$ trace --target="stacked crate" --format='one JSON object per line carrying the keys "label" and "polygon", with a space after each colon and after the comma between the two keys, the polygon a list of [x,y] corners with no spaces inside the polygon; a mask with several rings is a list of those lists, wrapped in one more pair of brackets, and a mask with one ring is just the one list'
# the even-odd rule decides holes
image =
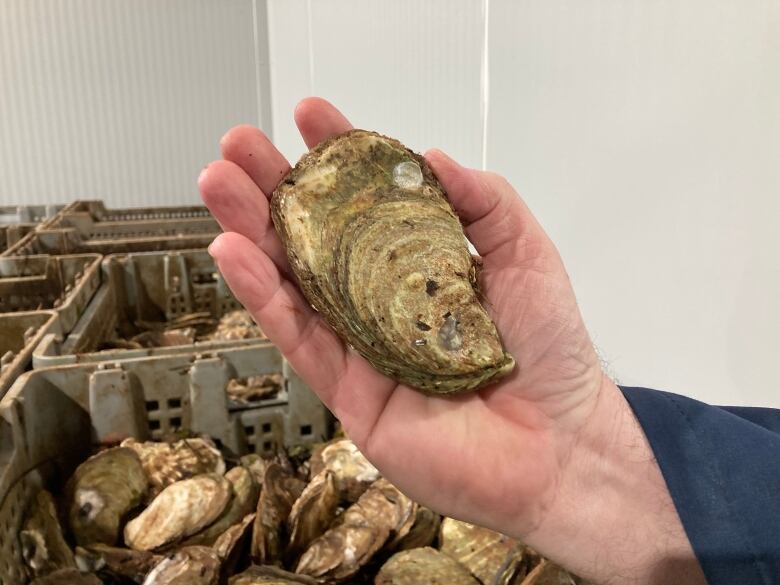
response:
{"label": "stacked crate", "polygon": [[[194,312],[217,318],[240,307],[205,249],[220,229],[205,207],[109,209],[101,201],[77,201],[66,206],[0,208],[0,560],[0,583],[18,583],[22,565],[17,535],[24,511],[40,485],[57,485],[92,444],[129,436],[141,439],[159,439],[181,431],[207,434],[233,453],[272,453],[280,445],[292,446],[325,440],[330,434],[332,420],[323,405],[293,372],[276,347],[263,338],[208,341],[162,347],[101,350],[114,333],[141,321],[167,322]],[[276,396],[237,405],[227,399],[226,388],[231,381],[272,374],[281,374],[282,384]]]}

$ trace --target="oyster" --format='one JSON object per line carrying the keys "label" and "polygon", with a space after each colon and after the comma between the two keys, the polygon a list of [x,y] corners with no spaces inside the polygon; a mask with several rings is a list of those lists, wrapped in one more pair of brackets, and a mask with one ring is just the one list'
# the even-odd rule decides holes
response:
{"label": "oyster", "polygon": [[103,585],[100,579],[96,575],[85,573],[81,573],[77,568],[60,569],[43,577],[39,577],[30,582],[30,585]]}
{"label": "oyster", "polygon": [[215,551],[208,547],[198,546],[193,546],[182,548],[159,562],[149,573],[142,585],[218,585],[220,574],[220,560]]}
{"label": "oyster", "polygon": [[139,584],[154,566],[161,561],[163,557],[147,551],[138,551],[99,544],[95,544],[85,548],[77,547],[76,552],[76,564],[81,572],[94,572],[119,581],[128,580]]}
{"label": "oyster", "polygon": [[520,585],[577,585],[572,575],[564,569],[549,560],[543,559],[525,578]]}
{"label": "oyster", "polygon": [[141,514],[127,524],[124,531],[125,543],[132,548],[138,550],[154,550],[183,539],[196,533],[213,522],[222,514],[232,497],[232,488],[230,482],[219,474],[203,474],[171,484],[161,492]]}
{"label": "oyster", "polygon": [[133,449],[139,456],[144,470],[149,478],[150,488],[148,496],[148,501],[152,499],[167,486],[177,481],[205,473],[223,474],[225,470],[225,464],[221,454],[211,441],[203,438],[188,438],[171,443],[165,442],[139,442],[134,439],[130,438],[122,441],[121,446]]}
{"label": "oyster", "polygon": [[438,583],[450,585],[481,585],[467,569],[449,556],[429,547],[423,547],[400,552],[392,556],[381,568],[374,581],[375,585],[415,585],[423,583]]}
{"label": "oyster", "polygon": [[397,535],[408,533],[415,520],[415,508],[418,506],[383,478],[375,482],[357,501],[345,511],[339,519],[339,523],[315,540],[303,554],[296,568],[296,572],[318,578],[341,580],[354,576],[392,537],[390,547]]}
{"label": "oyster", "polygon": [[265,399],[271,398],[277,395],[282,388],[283,379],[281,374],[270,374],[264,375],[251,376],[244,379],[233,379],[229,380],[226,388],[226,392],[230,400],[238,405],[245,405]]}
{"label": "oyster", "polygon": [[196,534],[184,543],[188,545],[202,544],[210,546],[230,527],[240,522],[248,515],[255,511],[259,495],[259,487],[250,471],[241,466],[236,466],[226,473],[225,478],[232,484],[233,497],[221,516],[202,531]]}
{"label": "oyster", "polygon": [[223,562],[223,570],[228,570],[232,572],[248,551],[248,545],[251,540],[252,525],[256,514],[254,513],[248,515],[239,522],[233,525],[220,535],[214,543],[212,547]]}
{"label": "oyster", "polygon": [[465,522],[446,517],[441,523],[440,536],[440,550],[455,559],[468,569],[483,583],[493,583],[501,579],[504,574],[515,575],[523,559],[522,552],[524,546],[517,541],[494,531]]}
{"label": "oyster", "polygon": [[266,338],[262,331],[246,310],[240,309],[225,314],[221,317],[216,329],[207,337],[212,340],[230,340],[253,339],[253,338],[262,339]]}
{"label": "oyster", "polygon": [[49,492],[42,490],[37,493],[19,534],[22,556],[34,577],[42,576],[60,569],[76,567],[73,554],[65,541],[58,519],[53,499]]}
{"label": "oyster", "polygon": [[337,487],[343,500],[349,502],[355,502],[368,487],[379,478],[379,472],[363,455],[352,441],[348,439],[341,439],[326,444],[312,454],[310,462],[310,471],[313,476],[318,475],[324,468],[333,472]]}
{"label": "oyster", "polygon": [[264,477],[266,469],[272,462],[255,453],[251,453],[240,457],[239,461],[240,465],[248,469],[252,474],[257,484],[262,487]]}
{"label": "oyster", "polygon": [[321,473],[314,477],[301,494],[292,507],[288,521],[290,540],[288,550],[291,556],[299,554],[313,540],[322,534],[328,527],[335,517],[338,504],[338,496],[333,473],[325,468]]}
{"label": "oyster", "polygon": [[511,372],[515,360],[505,352],[495,326],[478,299],[476,268],[461,225],[441,187],[424,160],[397,141],[372,132],[354,130],[324,142],[304,156],[280,184],[271,198],[272,218],[306,299],[325,317],[332,328],[378,370],[400,382],[431,394],[452,394],[481,387]]}
{"label": "oyster", "polygon": [[126,515],[142,501],[148,486],[147,478],[138,456],[131,448],[117,447],[105,450],[89,458],[77,468],[66,487],[66,500],[70,527],[77,543],[83,545],[99,542],[111,545],[116,544],[120,536],[121,525]]}
{"label": "oyster", "polygon": [[285,541],[284,526],[295,501],[301,494],[305,486],[304,482],[292,476],[277,463],[270,463],[265,470],[262,490],[258,502],[256,516],[254,522],[251,550],[252,557],[258,564],[273,564],[279,562],[284,548]]}
{"label": "oyster", "polygon": [[244,572],[234,576],[229,581],[229,585],[317,585],[319,581],[303,576],[287,572],[277,567],[268,565],[262,566],[253,565]]}
{"label": "oyster", "polygon": [[417,503],[412,522],[408,531],[403,534],[399,533],[396,537],[392,550],[404,550],[421,547],[430,546],[434,541],[439,530],[441,520],[441,516],[435,512]]}

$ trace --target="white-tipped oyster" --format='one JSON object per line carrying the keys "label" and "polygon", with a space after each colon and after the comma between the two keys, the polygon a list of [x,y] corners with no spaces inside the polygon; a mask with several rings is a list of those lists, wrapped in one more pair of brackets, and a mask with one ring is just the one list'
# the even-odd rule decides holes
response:
{"label": "white-tipped oyster", "polygon": [[416,585],[424,583],[431,583],[453,585],[481,585],[467,569],[449,556],[429,547],[423,547],[400,552],[392,556],[381,568],[374,581],[375,585]]}
{"label": "white-tipped oyster", "polygon": [[326,444],[313,453],[310,462],[311,473],[316,476],[324,469],[330,470],[334,475],[336,484],[342,499],[348,502],[355,502],[370,485],[380,477],[379,472],[365,457],[350,439],[339,439]]}
{"label": "white-tipped oyster", "polygon": [[195,534],[210,524],[222,514],[232,497],[232,488],[230,482],[221,475],[213,474],[203,474],[171,484],[161,492],[141,514],[127,524],[124,531],[125,544],[136,550],[155,550]]}
{"label": "white-tipped oyster", "polygon": [[22,556],[32,576],[38,577],[55,571],[59,569],[76,567],[73,553],[65,541],[51,494],[44,490],[40,490],[37,494],[31,505],[19,535]]}
{"label": "white-tipped oyster", "polygon": [[314,477],[294,503],[289,516],[288,523],[290,538],[288,549],[290,556],[295,556],[305,549],[311,541],[323,534],[335,517],[339,499],[333,473],[326,469]]}
{"label": "white-tipped oyster", "polygon": [[170,443],[166,442],[139,442],[134,439],[130,438],[122,442],[120,446],[133,449],[138,455],[149,480],[150,486],[148,497],[149,501],[166,487],[177,481],[205,473],[223,474],[225,470],[225,465],[221,454],[211,441],[203,438],[189,438]]}
{"label": "white-tipped oyster", "polygon": [[441,523],[440,536],[440,550],[455,559],[467,568],[483,583],[501,583],[504,575],[516,576],[523,560],[523,545],[517,541],[497,532],[465,522],[446,517]]}
{"label": "white-tipped oyster", "polygon": [[393,546],[397,536],[408,533],[415,520],[415,511],[418,506],[383,478],[375,482],[362,496],[339,517],[335,526],[313,541],[301,557],[295,572],[318,578],[339,581],[352,577],[385,545]]}
{"label": "white-tipped oyster", "polygon": [[400,382],[431,394],[451,394],[479,388],[511,372],[515,360],[505,352],[495,326],[479,301],[476,268],[459,220],[425,161],[397,141],[372,132],[354,130],[322,143],[302,158],[275,190],[271,203],[273,219],[303,293],[337,333],[382,372]]}
{"label": "white-tipped oyster", "polygon": [[182,548],[159,562],[149,573],[142,585],[218,585],[220,576],[220,560],[215,551],[210,548],[201,546],[193,546]]}
{"label": "white-tipped oyster", "polygon": [[70,528],[78,544],[85,545],[93,543],[117,544],[121,533],[121,525],[127,514],[141,502],[147,490],[148,482],[138,456],[131,448],[118,447],[103,451],[91,457],[77,468],[66,487],[66,498]]}
{"label": "white-tipped oyster", "polygon": [[237,466],[227,472],[224,477],[232,484],[233,497],[221,516],[203,530],[187,540],[184,544],[191,545],[197,544],[211,546],[227,530],[232,526],[241,522],[248,515],[254,512],[256,508],[260,490],[251,472],[243,466]]}

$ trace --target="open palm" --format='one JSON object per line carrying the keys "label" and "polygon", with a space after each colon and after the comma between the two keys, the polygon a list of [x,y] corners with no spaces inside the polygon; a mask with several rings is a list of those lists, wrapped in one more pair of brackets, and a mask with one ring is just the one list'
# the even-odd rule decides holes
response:
{"label": "open palm", "polygon": [[[481,279],[487,307],[507,348],[519,364],[512,375],[493,386],[471,394],[449,398],[429,397],[399,384],[374,370],[363,358],[345,346],[301,295],[291,274],[283,248],[270,219],[268,199],[290,164],[258,129],[242,125],[229,131],[222,141],[223,160],[208,165],[198,181],[204,200],[225,231],[209,248],[229,286],[300,375],[336,415],[351,438],[383,474],[411,497],[439,511],[523,538],[534,530],[556,497],[561,476],[579,432],[596,404],[604,376],[578,311],[567,276],[556,249],[511,186],[497,175],[463,168],[438,150],[425,154],[484,262]],[[294,115],[304,140],[309,147],[352,127],[335,108],[323,100],[311,98],[300,103]]]}

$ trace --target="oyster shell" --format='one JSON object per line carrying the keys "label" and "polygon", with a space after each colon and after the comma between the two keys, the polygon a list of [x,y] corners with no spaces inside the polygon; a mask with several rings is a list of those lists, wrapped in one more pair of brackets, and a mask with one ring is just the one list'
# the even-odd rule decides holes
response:
{"label": "oyster shell", "polygon": [[292,506],[288,522],[290,541],[288,548],[289,556],[295,556],[305,549],[312,540],[323,534],[335,517],[339,500],[333,472],[325,469],[312,479]]}
{"label": "oyster shell", "polygon": [[130,438],[122,441],[121,446],[133,449],[138,455],[144,470],[149,478],[150,488],[148,495],[148,500],[152,499],[166,487],[177,481],[205,473],[223,474],[225,470],[225,464],[221,454],[211,441],[201,438],[189,438],[170,443],[166,442],[139,442],[134,439]]}
{"label": "oyster shell", "polygon": [[342,500],[349,502],[355,502],[370,485],[380,477],[379,471],[369,462],[350,439],[341,439],[326,444],[312,454],[310,462],[310,471],[313,476],[318,475],[324,468],[333,472],[337,488],[341,495]]}
{"label": "oyster shell", "polygon": [[21,545],[21,554],[33,577],[42,576],[60,569],[76,567],[73,553],[65,541],[51,494],[44,489],[37,493],[19,534],[19,538]]}
{"label": "oyster shell", "polygon": [[296,478],[283,469],[278,463],[270,463],[266,468],[263,481],[263,487],[258,501],[256,517],[254,521],[251,551],[252,558],[259,564],[271,564],[278,563],[281,557],[285,542],[284,526],[295,501],[301,494],[305,486],[304,482]]}
{"label": "oyster shell", "polygon": [[117,581],[128,580],[137,583],[141,583],[152,568],[164,558],[147,551],[135,551],[130,549],[113,547],[96,543],[85,548],[80,547],[76,548],[76,562],[79,569],[83,572],[92,572],[112,578]]}
{"label": "oyster shell", "polygon": [[229,585],[316,585],[320,582],[310,578],[285,571],[277,567],[268,565],[262,566],[253,565],[243,572],[232,577],[229,581]]}
{"label": "oyster shell", "polygon": [[263,482],[266,469],[271,462],[271,461],[255,453],[251,453],[247,455],[241,456],[239,460],[240,465],[248,469],[252,474],[257,484],[262,487]]}
{"label": "oyster shell", "polygon": [[245,405],[276,396],[282,388],[283,379],[281,374],[270,374],[264,375],[251,376],[244,379],[230,379],[226,387],[226,392],[230,400],[238,405]]}
{"label": "oyster shell", "polygon": [[377,369],[400,382],[428,393],[451,394],[479,388],[511,372],[515,360],[504,351],[497,330],[478,298],[475,265],[459,220],[424,159],[405,148],[400,142],[372,132],[354,130],[324,142],[304,156],[280,184],[271,198],[272,218],[306,299],[326,318],[331,327]]}
{"label": "oyster shell", "polygon": [[208,547],[198,546],[193,546],[182,548],[159,562],[149,573],[142,585],[218,585],[220,574],[220,560],[215,551]]}
{"label": "oyster shell", "polygon": [[70,527],[77,543],[83,545],[99,542],[111,545],[116,544],[120,536],[121,524],[127,514],[141,502],[147,490],[148,482],[138,455],[131,449],[123,447],[114,447],[101,452],[89,458],[77,468],[66,487],[66,500]]}
{"label": "oyster shell", "polygon": [[483,583],[493,583],[501,579],[503,574],[515,575],[522,560],[523,545],[517,541],[491,530],[451,518],[444,518],[441,524],[440,535],[440,550],[455,559],[468,569]]}
{"label": "oyster shell", "polygon": [[30,585],[103,585],[100,579],[96,575],[85,573],[81,573],[77,568],[64,568],[56,571],[45,576],[37,578],[30,582]]}
{"label": "oyster shell", "polygon": [[412,522],[408,531],[402,534],[400,532],[396,537],[394,544],[391,550],[404,550],[428,546],[432,544],[436,537],[439,530],[441,520],[441,516],[435,512],[417,503]]}
{"label": "oyster shell", "polygon": [[265,335],[246,310],[240,309],[225,313],[220,319],[215,330],[207,337],[212,340],[232,340],[251,339],[255,338],[260,339],[266,339]]}
{"label": "oyster shell", "polygon": [[400,552],[392,556],[381,568],[374,581],[375,585],[417,585],[423,583],[437,583],[451,585],[480,585],[479,581],[464,567],[447,555],[429,547],[423,547]]}
{"label": "oyster shell", "polygon": [[415,510],[417,505],[404,495],[385,479],[379,479],[351,506],[339,517],[339,523],[313,541],[301,557],[295,572],[318,578],[341,580],[354,576],[390,539],[391,546],[396,536],[408,533],[415,520]]}
{"label": "oyster shell", "polygon": [[544,559],[529,573],[521,583],[521,585],[577,585],[572,575],[564,569],[549,560]]}
{"label": "oyster shell", "polygon": [[202,531],[196,534],[184,543],[188,545],[200,544],[210,546],[227,530],[232,526],[240,522],[248,515],[254,512],[256,508],[260,490],[250,471],[240,465],[228,471],[225,476],[232,486],[233,497],[221,516]]}
{"label": "oyster shell", "polygon": [[233,573],[235,568],[248,551],[249,545],[255,513],[248,515],[239,522],[233,525],[220,535],[214,543],[212,547],[223,562],[223,571],[227,570],[227,574]]}
{"label": "oyster shell", "polygon": [[124,531],[125,543],[132,548],[138,550],[155,550],[195,534],[218,518],[224,511],[232,496],[232,488],[230,482],[219,474],[203,474],[171,484],[161,492],[141,514],[127,524]]}

